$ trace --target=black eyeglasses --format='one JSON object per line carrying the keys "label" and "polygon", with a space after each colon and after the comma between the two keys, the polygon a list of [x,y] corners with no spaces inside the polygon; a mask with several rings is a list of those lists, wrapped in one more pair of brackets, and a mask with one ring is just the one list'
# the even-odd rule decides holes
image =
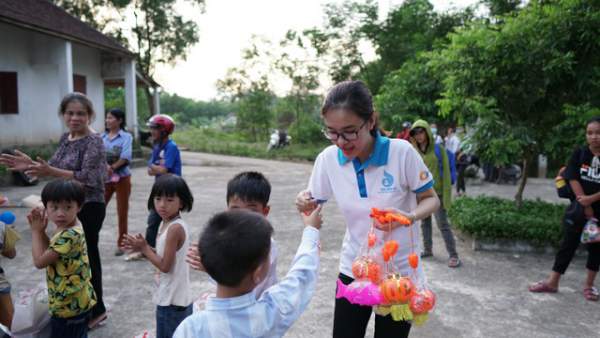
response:
{"label": "black eyeglasses", "polygon": [[322,132],[327,139],[332,141],[336,141],[341,137],[347,141],[353,141],[358,139],[360,130],[367,124],[368,120],[366,120],[357,130],[353,131],[344,132],[340,133],[335,131],[331,131],[327,129],[322,129]]}

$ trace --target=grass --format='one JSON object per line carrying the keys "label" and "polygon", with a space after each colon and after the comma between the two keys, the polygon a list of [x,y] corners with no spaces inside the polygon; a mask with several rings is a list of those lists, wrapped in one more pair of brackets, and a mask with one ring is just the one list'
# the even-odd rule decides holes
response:
{"label": "grass", "polygon": [[192,151],[204,152],[258,158],[302,161],[313,161],[321,150],[327,145],[327,143],[317,144],[293,144],[282,149],[278,149],[267,151],[267,147],[268,139],[262,142],[253,142],[244,140],[239,134],[232,132],[231,133],[219,131],[213,129],[190,128],[173,133],[173,137],[176,143],[180,146],[185,147]]}

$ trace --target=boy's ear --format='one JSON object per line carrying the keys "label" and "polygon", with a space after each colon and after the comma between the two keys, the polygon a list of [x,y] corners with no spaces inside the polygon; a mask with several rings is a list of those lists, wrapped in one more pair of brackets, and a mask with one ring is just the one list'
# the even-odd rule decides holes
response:
{"label": "boy's ear", "polygon": [[270,207],[271,206],[267,205],[265,206],[264,206],[262,210],[262,214],[266,217],[267,217],[270,211]]}
{"label": "boy's ear", "polygon": [[261,283],[266,275],[266,274],[263,270],[268,268],[269,267],[268,260],[266,260],[267,264],[265,264],[265,262],[262,263],[253,271],[252,276],[252,281],[254,285],[257,285]]}

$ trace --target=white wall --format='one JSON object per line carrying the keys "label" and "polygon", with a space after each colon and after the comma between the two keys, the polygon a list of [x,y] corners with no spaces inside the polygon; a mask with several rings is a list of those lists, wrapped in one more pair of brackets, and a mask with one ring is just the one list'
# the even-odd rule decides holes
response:
{"label": "white wall", "polygon": [[17,72],[18,99],[19,113],[14,115],[0,114],[0,149],[9,146],[45,144],[49,142],[57,142],[66,129],[58,113],[58,107],[63,96],[73,90],[72,74],[77,74],[86,76],[87,93],[93,103],[96,113],[96,118],[92,125],[95,130],[100,131],[104,130],[104,86],[101,74],[101,59],[99,50],[69,42],[43,34],[0,23],[0,71]]}
{"label": "white wall", "polygon": [[86,77],[87,89],[87,95],[92,101],[96,113],[96,117],[92,124],[92,127],[99,132],[104,130],[104,119],[105,115],[104,100],[104,83],[101,74],[101,58],[100,51],[89,47],[73,43],[72,46],[73,70],[74,74],[82,75]]}
{"label": "white wall", "polygon": [[[13,115],[0,114],[0,146],[31,144],[42,144],[50,141],[57,141],[62,131],[62,123],[58,116],[57,110],[60,100],[60,93],[55,80],[59,73],[58,64],[52,60],[57,56],[50,51],[65,43],[55,39],[0,23],[0,46],[6,46],[0,49],[0,71],[17,72],[18,102],[19,114]],[[34,45],[38,45],[43,43],[39,56]]]}

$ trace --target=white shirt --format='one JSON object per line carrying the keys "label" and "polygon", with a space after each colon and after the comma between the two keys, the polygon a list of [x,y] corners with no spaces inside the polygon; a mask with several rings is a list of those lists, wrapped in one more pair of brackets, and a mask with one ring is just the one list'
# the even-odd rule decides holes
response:
{"label": "white shirt", "polygon": [[192,303],[192,299],[190,291],[189,266],[185,260],[189,245],[189,232],[187,224],[181,218],[177,218],[168,223],[162,222],[157,236],[156,245],[156,251],[159,256],[164,257],[164,250],[166,245],[167,233],[172,224],[180,224],[185,233],[185,237],[184,244],[176,251],[175,258],[172,268],[168,273],[164,273],[157,270],[156,277],[157,289],[153,297],[153,302],[160,306],[176,305],[179,306],[187,306]]}
{"label": "white shirt", "polygon": [[209,297],[204,310],[193,314],[185,319],[178,327],[173,336],[175,338],[193,338],[197,337],[228,338],[273,338],[282,337],[304,311],[308,305],[314,293],[319,267],[319,231],[312,227],[307,226],[304,230],[301,243],[293,260],[291,269],[281,281],[269,288],[257,299],[255,293],[256,289],[249,293],[234,298],[223,298]]}
{"label": "white shirt", "polygon": [[445,143],[445,148],[450,151],[456,154],[459,149],[460,145],[460,141],[456,134],[451,135],[453,136],[448,137]]}
{"label": "white shirt", "polygon": [[[341,273],[353,278],[351,266],[365,244],[373,220],[369,217],[372,206],[381,209],[393,207],[411,213],[417,206],[416,194],[430,189],[433,185],[432,176],[419,155],[408,141],[397,139],[390,139],[377,135],[372,155],[361,165],[357,159],[347,160],[337,147],[332,145],[321,152],[316,159],[310,180],[308,189],[314,199],[327,200],[334,196],[346,223],[346,230],[343,242],[339,268]],[[419,253],[421,240],[419,222],[415,222],[409,227],[400,227],[393,230],[390,236],[384,237],[385,232],[375,230],[378,240],[373,252],[380,254],[384,240],[393,239],[399,242],[399,249],[394,258],[394,266],[406,275],[412,275],[412,270],[408,264],[408,255],[412,252]],[[424,280],[421,264],[417,270],[417,283],[423,286]]]}

